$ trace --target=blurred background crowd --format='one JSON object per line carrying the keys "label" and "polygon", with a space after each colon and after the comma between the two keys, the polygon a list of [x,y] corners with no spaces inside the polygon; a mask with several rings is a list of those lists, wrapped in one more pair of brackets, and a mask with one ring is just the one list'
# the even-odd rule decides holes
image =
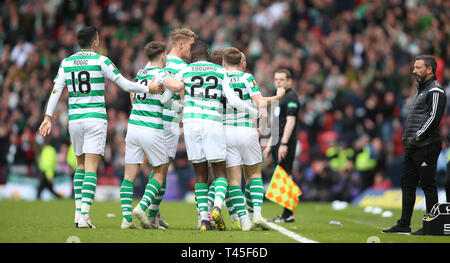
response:
{"label": "blurred background crowd", "polygon": [[[416,90],[412,72],[414,56],[423,53],[434,55],[438,61],[437,78],[450,96],[450,0],[301,0],[279,1],[262,0],[222,1],[171,0],[133,1],[103,0],[94,1],[32,0],[15,1],[4,0],[0,5],[0,185],[6,182],[8,173],[18,167],[31,176],[37,176],[40,151],[46,143],[54,147],[58,155],[57,173],[72,173],[66,158],[69,146],[67,108],[67,91],[63,94],[53,119],[53,129],[49,138],[43,139],[37,133],[60,61],[79,50],[76,39],[76,32],[85,25],[95,25],[100,31],[100,53],[109,57],[125,77],[132,80],[139,69],[147,63],[142,48],[151,40],[167,41],[172,30],[182,26],[190,28],[210,44],[211,50],[235,46],[247,55],[247,71],[254,75],[265,97],[274,93],[273,72],[281,67],[290,69],[293,77],[293,87],[301,103],[298,119],[297,135],[298,141],[293,177],[302,189],[304,200],[352,200],[365,189],[386,189],[399,185],[403,148],[401,141],[404,122],[410,101]],[[119,185],[123,177],[124,163],[124,141],[130,107],[129,96],[112,83],[107,81],[108,136],[106,152],[99,173],[99,184]],[[172,168],[184,183],[193,177],[193,169],[188,161],[182,138]],[[438,163],[438,186],[442,186],[445,177],[448,145],[443,139],[443,150]],[[264,160],[264,181],[269,182],[273,170],[270,160]],[[450,120],[446,114],[442,121],[441,132],[445,139]],[[190,186],[186,183],[179,189],[183,194]],[[143,175],[148,175],[149,170],[143,170]]]}

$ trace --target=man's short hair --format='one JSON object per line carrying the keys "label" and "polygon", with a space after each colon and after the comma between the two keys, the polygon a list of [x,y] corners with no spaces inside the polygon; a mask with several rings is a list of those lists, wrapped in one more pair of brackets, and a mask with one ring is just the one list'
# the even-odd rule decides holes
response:
{"label": "man's short hair", "polygon": [[241,62],[246,62],[246,58],[245,54],[241,51],[241,56],[242,54],[241,58]]}
{"label": "man's short hair", "polygon": [[153,60],[162,54],[166,52],[167,47],[166,44],[160,41],[152,41],[146,45],[144,49],[144,51],[149,60],[151,61]]}
{"label": "man's short hair", "polygon": [[208,60],[209,58],[208,48],[207,43],[201,40],[197,40],[191,45],[190,50],[190,51],[192,58],[192,60],[193,62],[201,60]]}
{"label": "man's short hair", "polygon": [[213,63],[221,66],[222,65],[223,55],[224,52],[223,49],[216,49],[211,53],[210,58],[211,62]]}
{"label": "man's short hair", "polygon": [[188,40],[191,38],[197,39],[198,37],[198,35],[194,32],[191,30],[187,28],[180,28],[171,32],[170,37],[171,40],[173,44],[175,44],[181,41]]}
{"label": "man's short hair", "polygon": [[291,73],[288,69],[282,68],[284,69],[279,69],[274,73],[283,73],[287,76],[286,77],[288,80],[291,79]]}
{"label": "man's short hair", "polygon": [[234,47],[230,47],[226,49],[225,50],[223,54],[223,58],[226,64],[227,63],[229,65],[234,65],[232,66],[238,65],[241,63],[242,59],[242,52],[238,49]]}
{"label": "man's short hair", "polygon": [[77,36],[77,40],[80,47],[81,48],[90,48],[93,41],[94,40],[96,39],[98,31],[97,31],[96,27],[92,26],[87,26],[78,31]]}
{"label": "man's short hair", "polygon": [[433,74],[435,74],[437,67],[437,63],[434,57],[435,56],[429,55],[419,55],[415,57],[415,61],[419,60],[423,60],[426,67],[431,67],[432,69]]}

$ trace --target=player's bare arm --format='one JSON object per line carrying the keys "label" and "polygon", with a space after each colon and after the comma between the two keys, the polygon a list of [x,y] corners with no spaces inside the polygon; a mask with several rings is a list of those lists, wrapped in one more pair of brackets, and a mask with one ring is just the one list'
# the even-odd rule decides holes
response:
{"label": "player's bare arm", "polygon": [[255,94],[257,95],[252,96],[252,100],[256,103],[257,107],[261,105],[266,107],[270,107],[274,101],[278,101],[284,96],[286,92],[284,88],[277,88],[277,91],[275,96],[268,97],[264,97],[260,94]]}

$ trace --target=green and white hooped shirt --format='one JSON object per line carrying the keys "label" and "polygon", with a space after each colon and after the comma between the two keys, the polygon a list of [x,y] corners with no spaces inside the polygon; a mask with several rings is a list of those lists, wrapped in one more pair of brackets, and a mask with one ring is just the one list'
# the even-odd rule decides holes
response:
{"label": "green and white hooped shirt", "polygon": [[107,118],[105,100],[105,79],[108,78],[121,88],[127,92],[148,92],[148,87],[128,80],[122,76],[110,59],[91,51],[80,51],[64,59],[61,63],[54,81],[54,86],[48,102],[45,114],[48,116],[52,116],[64,88],[67,87],[68,91],[69,123],[89,121],[107,122]]}
{"label": "green and white hooped shirt", "polygon": [[[251,74],[245,72],[237,71],[231,71],[226,73],[230,81],[232,87],[238,97],[245,102],[250,106],[254,106],[254,103],[251,97],[257,94],[260,94],[260,88],[257,84],[254,78]],[[223,123],[225,126],[244,127],[248,127],[255,128],[254,121],[250,117],[249,113],[244,113],[237,110],[224,100],[224,114]]]}
{"label": "green and white hooped shirt", "polygon": [[[186,67],[187,64],[180,58],[178,56],[170,55],[168,56],[167,57],[166,66],[163,70],[170,75],[174,77],[175,77],[180,70]],[[168,123],[174,122],[175,123],[179,123],[178,113],[175,111],[165,106],[162,107],[164,107],[163,116],[163,122],[167,124]],[[180,104],[180,95],[178,94],[174,94],[172,98],[172,100],[178,101]]]}
{"label": "green and white hooped shirt", "polygon": [[239,98],[232,89],[230,81],[224,68],[220,66],[207,61],[198,61],[188,65],[177,74],[176,79],[181,80],[185,83],[185,90],[183,114],[183,122],[197,121],[208,122],[223,125],[223,101],[226,97],[228,103],[235,107],[240,111],[248,113],[252,119],[259,117],[259,112]]}
{"label": "green and white hooped shirt", "polygon": [[204,121],[209,122],[222,123],[222,110],[223,112],[222,99],[223,95],[222,90],[222,84],[227,72],[222,67],[207,61],[199,61],[186,65],[185,68],[178,72],[176,78],[182,80],[185,84],[185,90],[183,114],[183,122],[196,121]]}
{"label": "green and white hooped shirt", "polygon": [[[129,119],[129,124],[160,130],[163,130],[163,106],[161,103],[161,94],[141,93],[135,93],[131,111]],[[138,74],[136,76],[136,81],[142,84],[147,85],[155,76],[155,82],[161,83],[170,76],[165,72],[165,70],[155,66],[151,66],[147,68],[145,67],[139,70]]]}
{"label": "green and white hooped shirt", "polygon": [[86,51],[80,51],[65,59],[61,63],[56,77],[54,82],[64,83],[68,90],[68,94],[69,122],[81,122],[91,119],[98,121],[107,122],[107,118],[105,100],[105,76],[113,81],[121,75],[110,59],[94,52]]}

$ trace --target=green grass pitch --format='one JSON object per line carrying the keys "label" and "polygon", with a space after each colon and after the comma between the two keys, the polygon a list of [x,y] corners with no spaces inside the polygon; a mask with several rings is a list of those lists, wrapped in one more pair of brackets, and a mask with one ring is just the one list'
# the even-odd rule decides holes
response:
{"label": "green grass pitch", "polygon": [[[83,243],[296,243],[299,242],[275,230],[246,232],[238,231],[211,231],[201,232],[196,229],[197,219],[194,205],[181,201],[163,202],[160,207],[162,215],[170,224],[169,229],[163,230],[121,230],[121,210],[119,202],[94,202],[91,212],[91,220],[97,229],[76,229],[73,224],[74,200],[59,200],[48,202],[37,201],[31,202],[25,201],[3,200],[0,204],[0,243],[65,243],[69,237],[76,236]],[[295,212],[296,222],[281,224],[284,228],[305,238],[323,243],[365,243],[369,240],[379,239],[380,243],[450,243],[450,236],[414,236],[394,234],[382,234],[381,230],[390,227],[396,223],[401,211],[393,209],[394,216],[390,218],[383,218],[379,215],[365,213],[362,208],[350,205],[346,210],[334,211],[330,203],[299,202]],[[283,208],[269,201],[264,201],[263,216],[269,219],[280,213]],[[415,211],[413,216],[412,229],[414,231],[421,227],[422,211]],[[335,226],[327,224],[332,220],[340,221],[343,226]],[[223,214],[228,227],[230,223],[228,214],[224,208]]]}

